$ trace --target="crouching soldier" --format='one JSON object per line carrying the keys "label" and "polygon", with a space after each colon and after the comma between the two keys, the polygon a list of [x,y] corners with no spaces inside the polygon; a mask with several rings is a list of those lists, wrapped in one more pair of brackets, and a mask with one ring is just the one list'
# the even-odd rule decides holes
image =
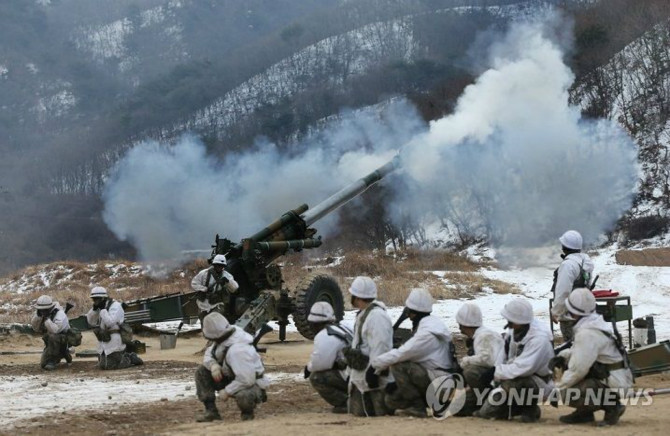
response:
{"label": "crouching soldier", "polygon": [[[538,421],[541,415],[541,410],[537,404],[550,394],[553,387],[548,363],[554,357],[551,330],[534,317],[531,304],[523,298],[516,298],[505,305],[500,314],[508,321],[509,330],[505,337],[504,361],[496,365],[493,379],[501,386],[491,392],[481,408],[472,415],[487,418],[509,419],[520,414],[522,422],[530,423]],[[499,394],[505,400],[500,402]]]}
{"label": "crouching soldier", "polygon": [[40,365],[42,369],[49,370],[57,369],[56,368],[61,359],[65,359],[67,363],[71,363],[72,359],[68,349],[67,334],[70,328],[68,318],[61,306],[49,296],[43,295],[38,298],[36,304],[36,311],[31,320],[31,324],[34,331],[38,333],[43,333],[43,339],[45,346],[42,353]]}
{"label": "crouching soldier", "polygon": [[347,384],[346,363],[341,349],[351,344],[353,332],[348,328],[337,323],[332,306],[326,302],[315,302],[311,308],[307,319],[312,325],[314,330],[318,332],[314,338],[314,348],[309,362],[304,369],[305,378],[309,378],[311,384],[323,399],[333,406],[332,413],[347,413],[348,388]]}
{"label": "crouching soldier", "polygon": [[[566,310],[576,322],[574,326],[574,338],[572,347],[562,351],[552,362],[551,366],[566,369],[556,387],[560,390],[567,405],[576,409],[573,413],[559,417],[561,422],[571,424],[586,423],[595,421],[594,412],[598,410],[605,410],[603,425],[616,425],[626,408],[618,402],[620,398],[618,391],[632,389],[633,381],[632,374],[627,365],[620,337],[615,336],[612,326],[604,321],[603,317],[596,312],[596,299],[587,288],[574,289],[565,302]],[[573,392],[565,392],[571,387]]]}
{"label": "crouching soldier", "polygon": [[203,336],[213,343],[206,349],[202,365],[197,368],[195,376],[197,396],[205,405],[205,413],[197,418],[198,423],[222,419],[216,406],[216,392],[221,391],[219,396],[224,402],[231,397],[235,399],[240,410],[242,420],[250,420],[254,418],[254,412],[256,405],[267,400],[265,389],[269,386],[269,382],[264,375],[264,368],[260,358],[253,344],[253,337],[237,326],[231,326],[224,316],[217,312],[213,312],[205,317],[203,321]]}
{"label": "crouching soldier", "polygon": [[384,399],[386,384],[393,380],[388,374],[378,374],[370,364],[370,360],[392,349],[393,343],[393,333],[392,322],[383,303],[377,300],[377,287],[370,277],[359,276],[353,282],[349,290],[351,297],[351,305],[359,310],[355,320],[354,335],[351,347],[345,348],[344,352],[349,368],[349,412],[357,416],[382,416],[388,414]]}
{"label": "crouching soldier", "polygon": [[433,379],[448,374],[454,364],[451,353],[451,336],[444,322],[435,316],[431,316],[433,301],[431,296],[427,290],[418,288],[412,290],[405,303],[408,315],[413,325],[413,336],[398,349],[394,349],[371,359],[371,365],[379,372],[389,367],[396,383],[387,387],[388,394],[385,399],[386,406],[391,410],[402,409],[406,415],[420,417],[427,417],[427,411],[426,392]]}
{"label": "crouching soldier", "polygon": [[466,303],[456,312],[456,320],[459,325],[460,332],[467,337],[468,355],[461,359],[460,364],[467,387],[465,393],[466,397],[464,405],[455,416],[470,416],[482,406],[482,402],[485,398],[487,391],[490,391],[496,365],[502,362],[504,355],[504,341],[501,334],[483,326],[482,314],[480,308],[474,303]]}
{"label": "crouching soldier", "polygon": [[127,368],[134,365],[142,365],[143,361],[133,352],[126,352],[126,344],[122,341],[121,330],[123,326],[125,314],[121,303],[109,298],[107,291],[104,287],[97,286],[92,289],[90,295],[93,301],[93,305],[86,315],[89,326],[93,327],[93,331],[98,341],[99,367],[103,370],[110,370]]}

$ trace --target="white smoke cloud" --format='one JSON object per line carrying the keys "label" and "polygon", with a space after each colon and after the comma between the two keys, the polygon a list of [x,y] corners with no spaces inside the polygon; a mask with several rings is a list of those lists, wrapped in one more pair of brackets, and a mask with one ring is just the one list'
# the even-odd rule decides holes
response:
{"label": "white smoke cloud", "polygon": [[[581,118],[579,107],[569,105],[569,89],[575,78],[563,60],[564,51],[557,41],[555,26],[565,26],[563,22],[553,15],[540,21],[517,23],[491,46],[488,53],[489,66],[461,96],[452,115],[431,123],[429,132],[415,138],[403,152],[403,165],[413,182],[403,196],[403,209],[433,210],[437,216],[446,210],[461,218],[472,231],[487,232],[494,242],[515,245],[534,245],[553,240],[566,229],[579,229],[590,242],[594,240],[611,226],[631,204],[637,173],[635,147],[630,138],[609,120],[586,120]],[[415,205],[406,199],[419,199]]]}
{"label": "white smoke cloud", "polygon": [[207,155],[204,146],[194,137],[185,137],[173,147],[148,142],[130,151],[118,165],[106,185],[104,219],[117,237],[132,242],[145,261],[174,257],[180,250],[209,247],[216,232],[236,241],[260,229],[286,211],[305,202],[313,206],[343,186],[387,162],[402,145],[403,179],[395,188],[395,202],[388,208],[398,223],[407,211],[424,222],[437,219],[492,238],[493,243],[513,245],[535,245],[555,240],[565,229],[579,229],[590,242],[609,229],[630,205],[637,175],[635,145],[611,120],[582,120],[578,107],[568,105],[568,91],[575,78],[563,59],[562,37],[556,26],[565,26],[554,16],[540,20],[515,24],[488,48],[486,67],[473,85],[467,87],[452,114],[426,126],[406,101],[394,101],[378,114],[359,112],[348,114],[282,155],[271,143],[259,142],[253,150],[240,154],[227,154],[221,162]]}
{"label": "white smoke cloud", "polygon": [[[207,248],[212,244],[216,233],[235,241],[255,233],[287,211],[305,203],[314,206],[344,186],[382,165],[392,158],[399,147],[426,126],[406,101],[394,101],[379,113],[358,112],[346,114],[301,144],[295,146],[296,152],[281,154],[276,145],[260,140],[252,150],[242,153],[228,153],[221,162],[207,154],[204,146],[196,137],[184,136],[173,147],[150,141],[134,148],[119,162],[105,186],[103,197],[105,205],[103,217],[108,226],[120,239],[129,241],[138,249],[141,259],[152,261],[176,258],[182,250]],[[318,229],[322,235],[327,230],[328,222],[320,222]],[[364,150],[374,144],[375,152],[369,153]]]}

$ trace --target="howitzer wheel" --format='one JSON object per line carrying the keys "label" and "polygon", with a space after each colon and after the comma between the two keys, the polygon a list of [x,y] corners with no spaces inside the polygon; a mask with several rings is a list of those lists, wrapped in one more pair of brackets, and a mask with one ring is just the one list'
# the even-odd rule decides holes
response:
{"label": "howitzer wheel", "polygon": [[344,303],[342,293],[337,282],[331,277],[326,275],[312,274],[303,279],[298,286],[295,295],[295,310],[293,313],[293,319],[297,329],[301,335],[308,339],[313,339],[317,332],[313,330],[312,326],[307,320],[312,305],[318,301],[325,301],[331,304],[334,310],[336,318],[340,321],[343,317],[344,311]]}

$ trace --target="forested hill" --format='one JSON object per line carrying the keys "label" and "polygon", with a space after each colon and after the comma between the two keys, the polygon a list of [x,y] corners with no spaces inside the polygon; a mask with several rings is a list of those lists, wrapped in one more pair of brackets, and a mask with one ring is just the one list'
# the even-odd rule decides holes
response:
{"label": "forested hill", "polygon": [[[313,131],[324,120],[338,115],[344,109],[367,108],[402,96],[414,104],[425,121],[449,114],[458,95],[475,78],[469,53],[484,30],[503,29],[509,21],[555,5],[574,20],[574,48],[569,61],[577,79],[572,95],[587,116],[615,118],[634,136],[639,146],[644,172],[636,212],[626,218],[631,238],[644,238],[666,230],[669,192],[667,170],[669,78],[668,31],[669,4],[664,0],[539,1],[483,0],[150,0],[37,0],[0,3],[0,154],[0,273],[31,263],[60,259],[88,260],[111,256],[134,257],[134,248],[114,237],[102,220],[100,192],[109,170],[128,149],[147,139],[173,141],[186,130],[201,136],[211,154],[220,157],[233,150],[245,150],[261,136],[284,148]],[[391,224],[371,229],[370,220],[349,217],[368,245],[379,244],[397,231]]]}

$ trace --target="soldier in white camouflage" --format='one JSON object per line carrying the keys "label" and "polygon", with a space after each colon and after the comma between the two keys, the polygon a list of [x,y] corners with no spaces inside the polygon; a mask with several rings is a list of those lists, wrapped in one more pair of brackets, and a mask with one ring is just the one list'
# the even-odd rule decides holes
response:
{"label": "soldier in white camouflage", "polygon": [[134,352],[128,352],[122,338],[121,331],[124,322],[125,314],[121,303],[109,298],[107,291],[104,287],[96,286],[91,291],[90,295],[94,305],[86,314],[88,324],[92,327],[98,341],[99,367],[104,370],[124,369],[134,365],[142,365],[144,361]]}
{"label": "soldier in white camouflage", "polygon": [[225,270],[227,263],[225,255],[218,254],[213,258],[210,267],[200,271],[191,281],[191,288],[197,293],[196,303],[199,309],[199,318],[202,323],[204,317],[213,311],[224,313],[224,307],[227,302],[227,296],[238,291],[239,286],[231,274]]}
{"label": "soldier in white camouflage", "polygon": [[490,390],[494,375],[496,365],[503,362],[504,354],[504,340],[501,334],[483,326],[482,312],[475,303],[466,303],[456,312],[456,319],[460,330],[467,338],[466,342],[468,350],[467,355],[461,359],[460,364],[467,387],[465,391],[465,402],[462,408],[454,415],[459,416],[470,416],[483,405],[477,401],[486,398],[485,393]]}
{"label": "soldier in white camouflage", "polygon": [[349,374],[349,412],[357,416],[373,417],[386,415],[390,412],[385,403],[385,389],[387,384],[393,381],[392,375],[387,371],[379,373],[370,364],[370,360],[392,349],[393,345],[393,331],[392,322],[383,303],[377,300],[377,288],[371,277],[359,276],[352,283],[349,290],[351,297],[352,306],[360,310],[356,316],[352,345],[344,350],[347,361]]}
{"label": "soldier in white camouflage", "polygon": [[207,422],[221,419],[216,403],[216,392],[219,391],[219,398],[224,401],[234,397],[241,412],[241,420],[254,420],[254,411],[257,405],[267,400],[266,392],[269,382],[264,373],[264,367],[260,357],[253,344],[253,337],[237,326],[232,326],[223,315],[217,312],[212,312],[203,319],[203,336],[212,343],[205,351],[203,363],[196,371],[195,377],[197,398],[205,405],[205,412],[197,418],[197,422]]}
{"label": "soldier in white camouflage", "polygon": [[338,323],[335,317],[333,306],[326,302],[316,302],[311,308],[307,319],[312,325],[314,330],[318,332],[314,338],[314,346],[309,363],[304,367],[304,376],[309,379],[311,384],[323,399],[333,406],[332,413],[347,413],[348,390],[346,368],[346,363],[342,349],[351,344],[353,332],[347,327]]}
{"label": "soldier in white camouflage", "polygon": [[43,333],[43,339],[45,346],[42,353],[40,365],[42,369],[49,370],[54,370],[63,358],[69,363],[73,360],[68,349],[67,334],[70,328],[67,316],[61,306],[48,295],[43,295],[38,298],[36,304],[36,311],[31,320],[31,324],[35,332],[39,333]]}
{"label": "soldier in white camouflage", "polygon": [[451,334],[444,323],[440,318],[431,315],[433,303],[432,297],[426,289],[414,288],[404,303],[413,325],[413,336],[400,347],[386,352],[371,359],[371,364],[378,374],[389,367],[395,382],[387,385],[385,401],[387,408],[403,414],[418,417],[427,417],[427,408],[426,393],[431,382],[440,376],[447,376],[453,371],[455,364],[455,358],[451,355],[452,347]]}

